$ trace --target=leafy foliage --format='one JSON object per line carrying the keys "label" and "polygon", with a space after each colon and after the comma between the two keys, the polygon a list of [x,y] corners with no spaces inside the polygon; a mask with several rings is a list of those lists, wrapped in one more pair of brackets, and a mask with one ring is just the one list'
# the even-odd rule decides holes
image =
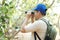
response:
{"label": "leafy foliage", "polygon": [[[46,15],[48,19],[52,22],[53,22],[54,25],[54,20],[57,16],[58,18],[58,15],[53,13],[52,12],[53,5],[55,1],[53,0],[48,0],[50,1],[46,0],[11,0],[9,3],[8,0],[3,0],[2,2],[1,0],[0,7],[0,34],[1,40],[5,40],[6,39],[7,40],[11,40],[10,39],[11,36],[10,35],[11,34],[12,34],[13,37],[13,35],[15,30],[20,28],[22,21],[25,17],[26,13],[25,15],[25,11],[30,10],[35,7],[38,3],[42,3],[46,5],[49,9],[47,11],[47,15]],[[8,30],[11,29],[13,30],[13,33],[8,32],[10,31]],[[6,35],[5,36],[6,32],[8,36],[9,35],[10,36],[6,38]],[[56,2],[60,2],[59,0]],[[4,36],[4,39],[2,39],[3,38]],[[51,13],[52,13],[52,14],[51,15]],[[10,27],[12,28],[9,28]]]}
{"label": "leafy foliage", "polygon": [[9,26],[9,22],[11,18],[12,14],[13,16],[14,11],[16,11],[15,9],[15,5],[12,0],[9,4],[5,2],[7,1],[5,0],[3,0],[1,5],[0,8],[0,38],[3,34],[4,36],[4,32],[5,33],[8,26]]}

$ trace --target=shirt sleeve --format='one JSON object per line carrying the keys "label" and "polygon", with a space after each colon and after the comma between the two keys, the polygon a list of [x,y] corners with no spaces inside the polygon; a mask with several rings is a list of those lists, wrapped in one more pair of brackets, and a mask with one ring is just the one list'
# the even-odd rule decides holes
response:
{"label": "shirt sleeve", "polygon": [[28,32],[33,32],[39,29],[43,29],[44,27],[43,26],[47,25],[45,24],[44,23],[42,20],[37,20],[39,21],[35,21],[34,23],[31,23],[24,27],[25,31]]}

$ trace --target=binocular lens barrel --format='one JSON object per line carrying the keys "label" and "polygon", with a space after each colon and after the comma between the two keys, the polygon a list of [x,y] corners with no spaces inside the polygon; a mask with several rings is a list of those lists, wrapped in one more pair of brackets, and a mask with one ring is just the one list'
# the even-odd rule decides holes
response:
{"label": "binocular lens barrel", "polygon": [[[25,15],[26,14],[29,12],[25,11]],[[31,14],[34,14],[34,12],[31,12]]]}
{"label": "binocular lens barrel", "polygon": [[27,14],[27,11],[25,11],[25,14]]}

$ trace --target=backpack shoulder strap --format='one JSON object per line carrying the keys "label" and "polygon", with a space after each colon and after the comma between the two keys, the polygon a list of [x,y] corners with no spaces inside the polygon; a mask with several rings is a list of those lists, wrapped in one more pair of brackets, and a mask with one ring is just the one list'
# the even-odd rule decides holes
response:
{"label": "backpack shoulder strap", "polygon": [[47,34],[49,23],[50,22],[45,19],[43,17],[41,20],[45,22],[47,24],[47,28],[46,33]]}
{"label": "backpack shoulder strap", "polygon": [[[34,31],[34,36],[35,40],[37,40],[36,37],[37,36],[39,40],[41,40],[41,39],[37,33],[35,32]],[[40,19],[43,21],[48,25],[46,20],[44,19]]]}
{"label": "backpack shoulder strap", "polygon": [[47,25],[48,27],[48,22],[50,22],[45,19],[44,18],[40,19],[40,20],[44,21]]}

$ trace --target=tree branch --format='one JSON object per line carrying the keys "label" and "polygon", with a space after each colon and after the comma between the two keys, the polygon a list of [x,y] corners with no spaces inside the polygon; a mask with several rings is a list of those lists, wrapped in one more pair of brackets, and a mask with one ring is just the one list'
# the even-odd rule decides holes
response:
{"label": "tree branch", "polygon": [[3,0],[2,3],[2,5],[4,5],[6,0]]}
{"label": "tree branch", "polygon": [[54,4],[55,0],[53,0],[50,6],[47,7],[49,8]]}

